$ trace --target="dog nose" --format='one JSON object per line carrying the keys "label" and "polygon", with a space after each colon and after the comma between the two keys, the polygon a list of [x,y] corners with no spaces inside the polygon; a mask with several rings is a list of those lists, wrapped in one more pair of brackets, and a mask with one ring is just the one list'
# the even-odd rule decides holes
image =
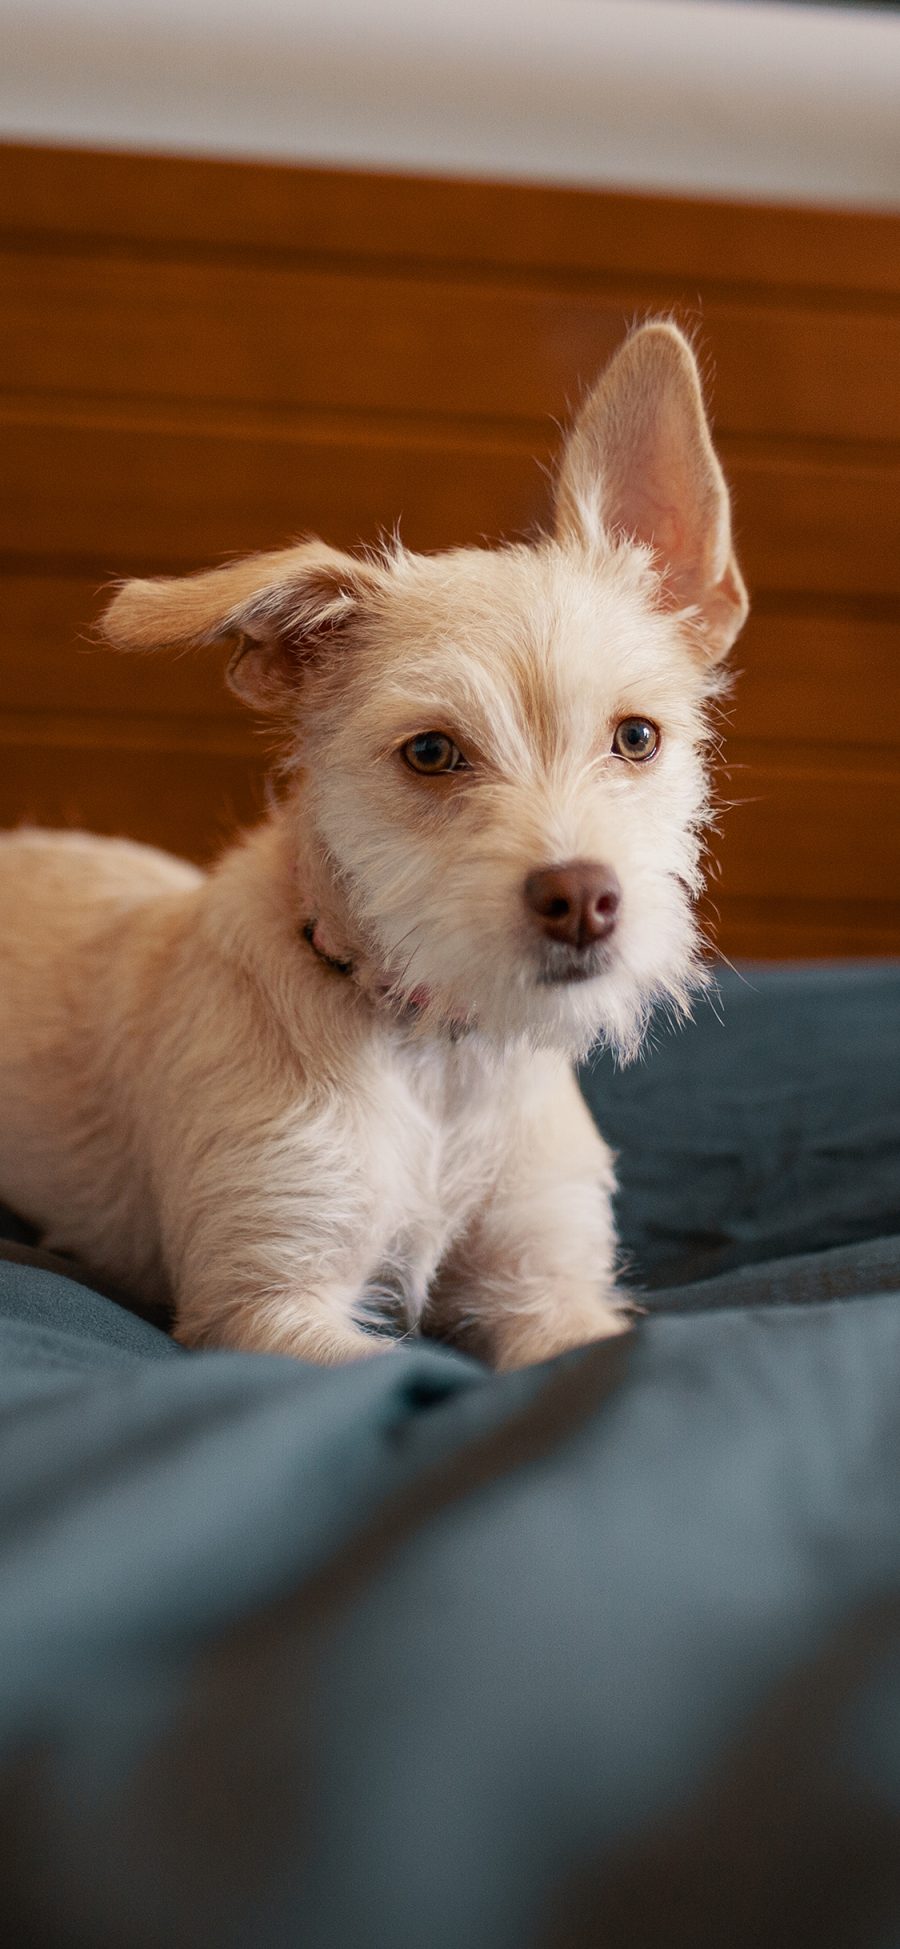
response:
{"label": "dog nose", "polygon": [[539,869],[529,874],[524,883],[525,904],[539,920],[542,932],[550,939],[580,948],[585,948],[610,934],[614,928],[621,899],[621,887],[615,872],[608,866],[593,862],[576,860],[557,866]]}

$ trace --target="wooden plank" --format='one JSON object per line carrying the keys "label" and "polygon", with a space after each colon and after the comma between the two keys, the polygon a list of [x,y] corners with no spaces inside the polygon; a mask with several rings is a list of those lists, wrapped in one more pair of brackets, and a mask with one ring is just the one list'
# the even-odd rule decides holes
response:
{"label": "wooden plank", "polygon": [[8,235],[186,247],[192,250],[292,251],[318,257],[470,264],[674,278],[686,289],[710,281],[833,292],[900,294],[900,222],[892,215],[559,188],[135,154],[10,143],[0,147],[0,228]]}
{"label": "wooden plank", "polygon": [[[549,449],[532,456],[531,443],[497,431],[304,415],[148,410],[16,403],[0,408],[7,457],[0,508],[0,553],[88,560],[103,574],[133,572],[151,562],[191,568],[314,530],[338,545],[353,546],[399,521],[408,546],[428,549],[523,533],[548,514],[550,489],[540,470],[553,460]],[[900,555],[896,548],[897,470],[887,463],[827,460],[722,443],[734,490],[741,561],[753,593],[896,597],[900,594]]]}
{"label": "wooden plank", "polygon": [[42,749],[88,750],[100,761],[107,750],[140,752],[203,753],[244,758],[252,766],[265,764],[265,750],[275,751],[274,735],[254,728],[249,716],[194,715],[184,718],[156,714],[43,711],[0,712],[0,750],[39,744]]}
{"label": "wooden plank", "polygon": [[790,901],[741,900],[722,897],[717,914],[710,917],[709,929],[722,954],[736,960],[795,960],[847,958],[900,957],[900,913],[896,905]]}
{"label": "wooden plank", "polygon": [[[364,275],[245,264],[193,263],[7,250],[0,253],[0,367],[7,390],[231,401],[260,405],[528,420],[563,417],[638,315],[654,308],[653,295],[624,285],[610,293],[414,274]],[[814,309],[778,304],[725,304],[714,300],[685,318],[689,327],[698,323],[704,360],[715,372],[713,399],[720,433],[875,442],[900,441],[900,315],[862,309]],[[660,288],[654,302],[669,307],[672,293]]]}
{"label": "wooden plank", "polygon": [[222,715],[236,721],[247,713],[224,684],[225,652],[207,651],[177,656],[123,655],[104,647],[92,633],[106,596],[97,576],[37,574],[0,575],[0,603],[4,623],[0,649],[0,712],[38,712],[139,713],[182,718]]}
{"label": "wooden plank", "polygon": [[832,748],[762,745],[731,738],[721,794],[729,803],[710,848],[718,870],[711,889],[714,901],[721,896],[783,900],[797,899],[850,904],[896,902],[900,920],[900,751],[872,753],[849,746],[836,753]]}
{"label": "wooden plank", "polygon": [[900,746],[900,615],[891,620],[824,614],[763,613],[751,617],[733,655],[739,673],[726,715],[726,754],[734,737],[786,743],[852,745],[863,751]]}
{"label": "wooden plank", "polygon": [[428,548],[476,540],[481,534],[522,530],[545,510],[547,487],[529,444],[517,445],[509,436],[418,425],[396,426],[361,419],[187,411],[170,415],[84,408],[67,414],[41,404],[0,410],[6,454],[0,510],[0,551],[86,557],[111,574],[153,560],[192,568],[315,530],[340,546],[370,541],[399,518],[407,545]]}
{"label": "wooden plank", "polygon": [[900,490],[900,473],[892,464],[840,456],[822,460],[799,452],[753,449],[725,439],[719,445],[734,494],[735,528],[739,557],[751,592],[757,596],[793,594],[816,598],[862,595],[894,600],[900,593],[900,553],[896,545]]}
{"label": "wooden plank", "polygon": [[218,752],[136,749],[129,747],[47,744],[39,737],[32,743],[0,744],[0,827],[29,823],[128,836],[204,862],[216,856],[237,828],[257,820],[264,807],[262,762]]}

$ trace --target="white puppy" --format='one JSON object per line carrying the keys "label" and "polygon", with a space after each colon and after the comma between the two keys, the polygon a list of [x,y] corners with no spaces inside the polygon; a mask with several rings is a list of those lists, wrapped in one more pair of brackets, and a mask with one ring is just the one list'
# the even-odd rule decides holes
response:
{"label": "white puppy", "polygon": [[599,1036],[630,1054],[657,1000],[682,1008],[699,974],[692,914],[705,816],[704,705],[748,606],[731,547],[728,495],[709,437],[693,355],[673,325],[653,322],[628,338],[588,399],[563,454],[554,534],[532,546],[354,559],[312,542],[184,579],[126,583],[104,618],[107,639],[125,651],[232,641],[231,685],[279,724],[285,752],[281,801],[267,822],[226,853],[210,874],[131,842],[24,830],[0,840],[0,1196],[42,1228],[46,1239],[150,1302],[171,1302],[181,1342],[280,1351],[328,1364],[390,1347],[378,1323],[441,1334],[507,1368],[621,1330],[628,1312],[615,1287],[611,1161],[573,1081],[569,1060]]}

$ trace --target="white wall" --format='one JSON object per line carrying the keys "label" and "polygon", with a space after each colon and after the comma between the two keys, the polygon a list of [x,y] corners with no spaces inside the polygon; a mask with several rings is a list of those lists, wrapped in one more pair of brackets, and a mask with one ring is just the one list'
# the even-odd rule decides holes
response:
{"label": "white wall", "polygon": [[25,0],[0,0],[0,130],[19,138],[366,165],[880,207],[900,205],[900,17],[778,4],[733,5],[723,0],[349,0]]}

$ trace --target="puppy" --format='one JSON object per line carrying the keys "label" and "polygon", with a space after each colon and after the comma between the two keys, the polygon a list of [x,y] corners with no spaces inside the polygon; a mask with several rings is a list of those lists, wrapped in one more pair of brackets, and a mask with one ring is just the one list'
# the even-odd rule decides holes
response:
{"label": "puppy", "polygon": [[416,556],[398,547],[356,560],[314,541],[183,579],[125,583],[104,616],[105,637],[124,652],[231,642],[230,685],[277,725],[285,753],[281,799],[266,823],[229,850],[210,874],[130,842],[23,830],[0,840],[0,1197],[41,1226],[47,1245],[70,1252],[147,1302],[171,1304],[181,1343],[280,1352],[327,1364],[383,1351],[419,1328],[509,1369],[622,1330],[629,1312],[615,1285],[612,1160],[584,1107],[569,1064],[598,1037],[630,1056],[657,1002],[683,1011],[700,973],[691,902],[701,885],[701,835],[708,808],[704,709],[748,606],[732,547],[727,489],[710,441],[693,353],[673,324],[655,321],[631,334],[587,400],[563,452],[553,532],[534,544]]}

